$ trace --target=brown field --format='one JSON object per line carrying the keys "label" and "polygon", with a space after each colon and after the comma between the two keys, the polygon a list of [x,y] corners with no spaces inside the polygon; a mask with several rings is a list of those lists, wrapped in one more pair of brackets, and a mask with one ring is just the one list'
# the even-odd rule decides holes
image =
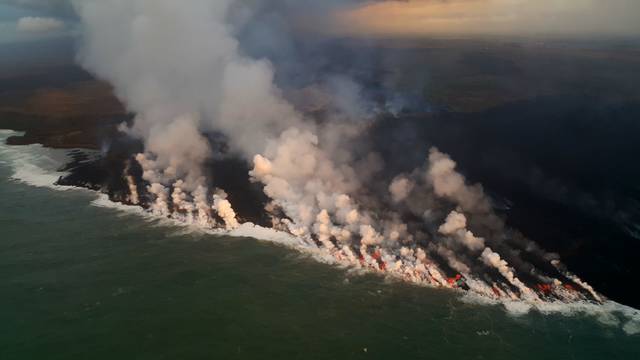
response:
{"label": "brown field", "polygon": [[77,67],[70,65],[46,69],[42,72],[21,72],[11,76],[5,75],[0,81],[0,128],[8,128],[25,132],[24,136],[10,138],[9,143],[16,144],[42,143],[47,146],[66,148],[99,148],[102,140],[114,133],[116,125],[128,118],[125,108],[113,94],[112,88],[107,84],[92,78]]}

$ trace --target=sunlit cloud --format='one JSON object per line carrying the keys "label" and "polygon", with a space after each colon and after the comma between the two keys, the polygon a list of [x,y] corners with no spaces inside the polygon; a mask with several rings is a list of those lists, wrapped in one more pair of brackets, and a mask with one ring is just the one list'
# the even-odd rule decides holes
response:
{"label": "sunlit cloud", "polygon": [[24,17],[19,19],[17,23],[16,28],[19,32],[32,33],[39,33],[56,32],[65,29],[65,23],[55,18],[35,17]]}
{"label": "sunlit cloud", "polygon": [[411,1],[391,1],[370,3],[335,14],[333,32],[340,32],[344,34],[373,36],[460,35],[470,36],[477,35],[556,36],[640,36],[640,23],[637,16],[640,12],[640,1],[630,0],[539,0],[535,1],[519,0],[413,0]]}

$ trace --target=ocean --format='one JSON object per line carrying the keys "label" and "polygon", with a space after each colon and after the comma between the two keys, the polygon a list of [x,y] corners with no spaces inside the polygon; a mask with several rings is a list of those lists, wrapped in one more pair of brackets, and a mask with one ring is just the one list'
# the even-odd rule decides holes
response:
{"label": "ocean", "polygon": [[421,287],[329,265],[282,244],[245,237],[210,234],[146,215],[141,211],[111,204],[99,194],[74,188],[57,188],[51,185],[59,175],[55,171],[66,160],[66,151],[43,148],[37,145],[10,147],[3,142],[13,132],[0,130],[0,342],[0,359],[381,359],[386,358],[429,359],[637,359],[640,354],[640,312],[617,304],[558,306],[547,311],[520,309],[517,304],[492,304],[469,298],[458,292]]}

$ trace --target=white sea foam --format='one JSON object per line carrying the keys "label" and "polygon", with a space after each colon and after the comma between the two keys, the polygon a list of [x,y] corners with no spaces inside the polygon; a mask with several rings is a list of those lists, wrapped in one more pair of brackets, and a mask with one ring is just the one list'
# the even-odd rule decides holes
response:
{"label": "white sea foam", "polygon": [[250,223],[244,223],[239,227],[227,233],[230,234],[228,235],[242,237],[249,237],[267,241],[269,241],[293,247],[307,247],[300,239],[290,234]]}
{"label": "white sea foam", "polygon": [[110,200],[107,194],[100,193],[95,200],[91,201],[91,205],[98,207],[107,208],[118,210],[129,213],[132,213],[140,215],[145,215],[150,214],[139,206],[128,205],[116,202]]}
{"label": "white sea foam", "polygon": [[57,190],[66,190],[73,189],[73,187],[63,186],[56,186],[55,182],[66,173],[57,171],[58,168],[63,165],[66,158],[66,151],[54,149],[46,148],[39,144],[26,145],[20,146],[12,146],[6,145],[6,140],[11,136],[16,136],[22,133],[9,130],[0,130],[0,162],[7,165],[12,168],[13,172],[9,179],[29,185],[37,187],[44,187]]}
{"label": "white sea foam", "polygon": [[300,250],[304,248],[311,250],[302,240],[290,234],[273,229],[260,226],[249,222],[241,224],[238,228],[231,230],[208,228],[204,228],[195,224],[188,224],[179,220],[160,215],[156,215],[140,206],[128,205],[112,201],[109,199],[108,195],[100,193],[95,200],[91,201],[92,206],[116,210],[126,214],[138,216],[162,226],[176,226],[184,229],[179,233],[192,232],[199,232],[214,235],[226,235],[234,237],[247,237],[256,239],[262,241],[266,241],[275,243]]}
{"label": "white sea foam", "polygon": [[153,222],[155,225],[169,227],[173,227],[188,228],[192,232],[198,231],[202,232],[206,230],[204,229],[178,221],[178,220],[162,216],[156,215],[140,206],[129,205],[118,202],[110,201],[108,194],[93,192],[97,194],[97,196],[94,200],[90,202],[90,205],[102,208],[115,210],[124,215],[134,215],[148,222]]}
{"label": "white sea foam", "polygon": [[532,311],[536,311],[543,314],[556,314],[564,316],[587,316],[592,318],[604,326],[611,327],[620,327],[627,335],[635,335],[640,334],[640,310],[635,309],[612,301],[606,301],[602,304],[580,301],[569,303],[559,301],[547,302],[538,302],[534,303],[522,301],[500,300],[490,299],[470,292],[464,294],[460,299],[465,303],[481,305],[501,305],[511,315],[517,317],[522,316]]}

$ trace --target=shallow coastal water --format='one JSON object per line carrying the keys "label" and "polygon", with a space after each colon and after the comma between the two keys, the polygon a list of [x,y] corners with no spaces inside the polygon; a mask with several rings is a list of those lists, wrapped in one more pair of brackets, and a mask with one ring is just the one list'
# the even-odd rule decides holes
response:
{"label": "shallow coastal water", "polygon": [[0,145],[0,157],[0,359],[79,359],[280,358],[331,359],[354,358],[544,359],[635,359],[640,353],[640,330],[617,314],[585,315],[542,314],[534,311],[517,316],[498,305],[481,305],[463,301],[459,293],[413,286],[372,275],[360,275],[320,263],[291,249],[254,239],[210,235],[120,210],[100,206],[95,193],[74,189],[59,191],[46,186],[57,177],[52,173],[65,153],[36,146],[10,148]]}

